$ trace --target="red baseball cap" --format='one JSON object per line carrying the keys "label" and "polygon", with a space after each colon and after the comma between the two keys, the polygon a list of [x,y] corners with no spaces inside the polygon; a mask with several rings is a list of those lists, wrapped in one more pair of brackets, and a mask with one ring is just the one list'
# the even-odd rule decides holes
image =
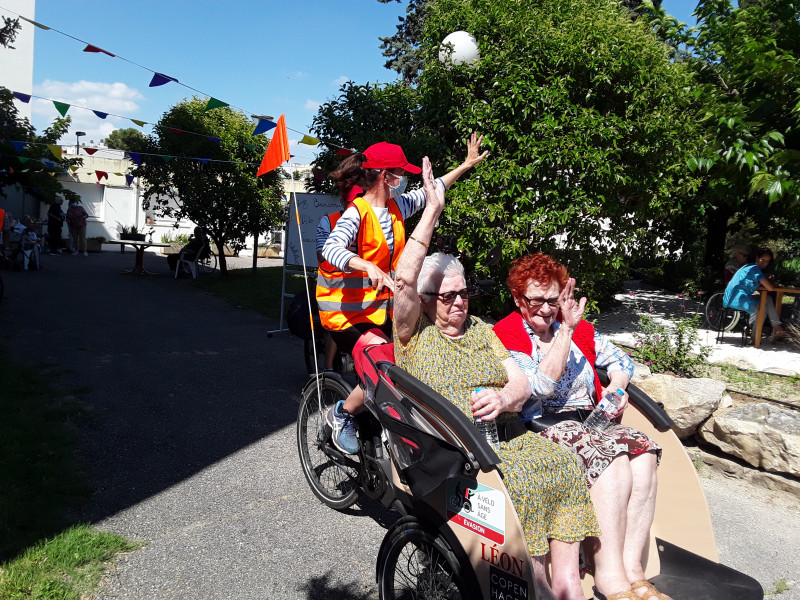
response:
{"label": "red baseball cap", "polygon": [[401,168],[410,173],[417,174],[421,173],[421,168],[410,164],[406,158],[402,148],[398,145],[385,142],[380,142],[371,146],[363,152],[367,160],[363,164],[363,168],[380,169],[386,169]]}

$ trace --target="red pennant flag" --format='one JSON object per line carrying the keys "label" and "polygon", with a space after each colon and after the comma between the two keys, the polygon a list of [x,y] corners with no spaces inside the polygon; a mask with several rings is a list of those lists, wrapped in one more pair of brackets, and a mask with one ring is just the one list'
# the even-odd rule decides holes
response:
{"label": "red pennant flag", "polygon": [[104,171],[96,170],[95,169],[95,173],[98,179],[98,182],[104,178],[107,180],[108,178],[108,173]]}
{"label": "red pennant flag", "polygon": [[173,133],[177,135],[182,135],[186,131],[178,129],[177,128],[167,127],[168,130]]}
{"label": "red pennant flag", "polygon": [[342,148],[336,152],[335,156],[339,157],[346,156],[347,156],[353,153],[353,151],[345,148]]}
{"label": "red pennant flag", "polygon": [[109,56],[114,57],[115,57],[115,55],[94,45],[89,44],[84,48],[83,52],[103,53]]}
{"label": "red pennant flag", "polygon": [[274,134],[270,141],[260,166],[257,172],[257,177],[269,172],[279,167],[290,158],[288,136],[285,123],[285,116],[283,113],[278,119]]}
{"label": "red pennant flag", "polygon": [[84,146],[83,150],[89,155],[92,155],[97,152],[98,149],[96,148],[85,148]]}

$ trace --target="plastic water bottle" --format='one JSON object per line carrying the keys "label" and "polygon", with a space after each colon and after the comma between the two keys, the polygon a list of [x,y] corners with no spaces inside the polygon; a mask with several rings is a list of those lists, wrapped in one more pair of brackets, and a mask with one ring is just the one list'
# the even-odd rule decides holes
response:
{"label": "plastic water bottle", "polygon": [[[488,421],[484,421],[479,417],[474,417],[474,423],[489,445],[496,451],[500,449],[499,439],[496,421],[494,420]],[[477,392],[487,388],[479,387],[474,391]]]}
{"label": "plastic water bottle", "polygon": [[612,422],[624,393],[621,389],[617,388],[615,392],[607,392],[589,416],[584,422],[585,427],[601,432],[604,431]]}

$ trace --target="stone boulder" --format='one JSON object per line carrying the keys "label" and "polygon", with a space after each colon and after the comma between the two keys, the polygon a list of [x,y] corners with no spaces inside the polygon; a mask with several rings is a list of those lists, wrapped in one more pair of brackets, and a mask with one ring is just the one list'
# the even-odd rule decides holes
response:
{"label": "stone boulder", "polygon": [[685,439],[694,435],[700,425],[717,409],[726,390],[726,384],[709,378],[680,378],[664,374],[655,374],[647,378],[639,381],[635,384],[651,397],[654,401],[663,403],[666,411],[675,423],[673,430],[680,439]]}
{"label": "stone boulder", "polygon": [[702,439],[718,447],[725,453],[739,457],[754,466],[776,473],[786,473],[800,477],[800,413],[765,403],[751,403],[714,416],[703,425],[699,434]]}
{"label": "stone boulder", "polygon": [[645,364],[634,361],[634,374],[630,382],[638,386],[640,382],[652,376],[651,368]]}

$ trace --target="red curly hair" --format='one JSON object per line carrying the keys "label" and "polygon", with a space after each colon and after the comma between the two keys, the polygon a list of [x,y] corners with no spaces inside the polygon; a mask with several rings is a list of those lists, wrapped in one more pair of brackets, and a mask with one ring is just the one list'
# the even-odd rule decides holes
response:
{"label": "red curly hair", "polygon": [[566,267],[550,256],[542,253],[536,253],[531,255],[523,256],[513,261],[506,284],[514,296],[524,296],[527,290],[528,282],[532,280],[544,286],[548,285],[553,281],[557,281],[559,285],[559,290],[563,290],[570,277]]}

